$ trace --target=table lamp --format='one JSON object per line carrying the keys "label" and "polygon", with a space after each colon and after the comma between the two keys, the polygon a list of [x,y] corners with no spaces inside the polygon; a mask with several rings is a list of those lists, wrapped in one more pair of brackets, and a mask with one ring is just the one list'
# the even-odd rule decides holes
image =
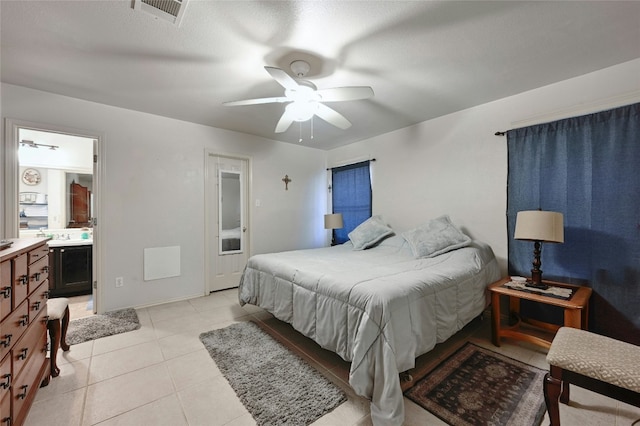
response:
{"label": "table lamp", "polygon": [[333,214],[325,214],[324,219],[324,229],[332,229],[332,239],[331,246],[335,245],[335,237],[333,231],[335,229],[339,229],[343,227],[343,217],[341,213],[335,213]]}
{"label": "table lamp", "polygon": [[549,287],[542,283],[542,277],[541,262],[540,258],[541,254],[541,245],[543,242],[560,243],[564,243],[564,238],[563,217],[562,213],[538,210],[533,211],[521,211],[517,213],[514,238],[518,240],[523,240],[534,241],[534,257],[531,281],[527,281],[526,286],[541,289],[546,289]]}

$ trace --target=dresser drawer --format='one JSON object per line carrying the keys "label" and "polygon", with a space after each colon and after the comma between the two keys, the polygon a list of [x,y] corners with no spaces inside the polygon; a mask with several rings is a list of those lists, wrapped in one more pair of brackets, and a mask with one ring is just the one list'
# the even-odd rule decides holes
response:
{"label": "dresser drawer", "polygon": [[0,323],[0,359],[4,358],[4,357],[16,343],[27,329],[29,324],[29,314],[27,301],[24,301],[21,305],[16,308],[5,320]]}
{"label": "dresser drawer", "polygon": [[48,245],[44,244],[37,248],[30,251],[28,254],[29,259],[28,260],[29,265],[33,264],[33,263],[42,259],[42,258],[47,256],[49,251]]}
{"label": "dresser drawer", "polygon": [[30,323],[34,320],[43,309],[45,309],[48,298],[49,288],[49,283],[46,279],[41,285],[32,292],[28,298],[29,304],[29,310]]}
{"label": "dresser drawer", "polygon": [[[33,401],[36,392],[40,385],[42,378],[41,373],[45,366],[46,350],[41,350],[32,354],[28,358],[26,364],[19,374],[17,374],[12,386],[13,416],[13,424],[21,424],[25,420],[28,409]],[[39,347],[44,348],[46,345],[46,330],[42,327],[38,341]],[[39,330],[41,327],[33,327]]]}
{"label": "dresser drawer", "polygon": [[12,310],[12,300],[13,290],[12,286],[11,261],[9,260],[0,263],[0,321],[4,319]]}
{"label": "dresser drawer", "polygon": [[7,354],[0,362],[0,399],[4,398],[4,397],[10,393],[10,388],[12,381],[11,357]]}
{"label": "dresser drawer", "polygon": [[33,292],[37,288],[48,278],[49,264],[48,256],[46,255],[28,266],[29,276],[29,294]]}
{"label": "dresser drawer", "polygon": [[[41,353],[46,353],[46,329],[46,324],[43,319],[45,315],[40,315],[35,318],[34,322],[39,322],[39,324],[31,323],[33,324],[23,335],[18,342],[14,345],[12,350],[13,368],[13,373],[16,377],[20,376],[21,371],[33,355]],[[42,335],[45,335],[44,344],[42,341]]]}
{"label": "dresser drawer", "polygon": [[28,274],[27,259],[28,255],[25,253],[11,260],[13,271],[13,304],[14,308],[20,305],[28,296],[28,287],[29,279]]}

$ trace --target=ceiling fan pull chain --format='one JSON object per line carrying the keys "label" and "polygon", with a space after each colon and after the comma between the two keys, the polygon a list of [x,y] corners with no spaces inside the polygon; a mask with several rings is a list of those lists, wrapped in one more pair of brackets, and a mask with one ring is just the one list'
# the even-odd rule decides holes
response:
{"label": "ceiling fan pull chain", "polygon": [[314,122],[314,118],[312,115],[311,120],[311,135],[310,137],[313,141],[314,135],[314,129],[313,131],[314,127],[313,126]]}
{"label": "ceiling fan pull chain", "polygon": [[299,122],[299,142],[301,143],[303,141],[302,136],[302,122]]}

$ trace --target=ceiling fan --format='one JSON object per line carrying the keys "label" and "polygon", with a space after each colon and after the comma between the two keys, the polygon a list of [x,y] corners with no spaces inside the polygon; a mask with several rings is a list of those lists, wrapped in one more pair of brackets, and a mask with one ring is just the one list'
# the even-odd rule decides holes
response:
{"label": "ceiling fan", "polygon": [[285,89],[284,96],[242,100],[238,101],[224,102],[223,105],[230,106],[237,106],[276,103],[287,103],[285,110],[275,128],[275,133],[281,133],[286,131],[294,121],[299,122],[304,122],[316,116],[343,130],[351,127],[351,122],[341,114],[324,104],[324,102],[337,102],[366,99],[374,96],[373,88],[366,86],[359,86],[318,89],[312,82],[302,79],[310,69],[310,65],[306,61],[296,60],[291,63],[291,70],[298,79],[294,79],[286,72],[279,68],[264,66],[265,70]]}

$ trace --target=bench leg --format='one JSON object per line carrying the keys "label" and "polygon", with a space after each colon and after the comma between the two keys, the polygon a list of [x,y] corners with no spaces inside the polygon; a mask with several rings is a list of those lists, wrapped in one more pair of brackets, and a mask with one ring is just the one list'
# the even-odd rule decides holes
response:
{"label": "bench leg", "polygon": [[57,353],[59,346],[64,351],[68,351],[70,348],[66,341],[66,336],[69,323],[69,308],[67,306],[60,320],[56,319],[49,320],[47,323],[47,327],[49,331],[50,342],[51,346],[50,352],[51,376],[56,377],[59,375],[60,371],[57,365]]}
{"label": "bench leg", "polygon": [[70,348],[66,341],[66,336],[70,318],[70,315],[68,305],[65,310],[64,314],[61,320],[61,325],[60,346],[63,351],[68,351]]}
{"label": "bench leg", "polygon": [[562,381],[554,377],[549,373],[547,373],[544,378],[543,388],[546,407],[548,412],[551,426],[560,426],[559,403],[559,397],[560,397]]}
{"label": "bench leg", "polygon": [[562,384],[562,392],[560,396],[560,402],[567,404],[569,403],[569,389],[570,383],[567,381],[563,381]]}
{"label": "bench leg", "polygon": [[56,319],[47,321],[47,327],[49,331],[50,343],[51,346],[50,351],[51,377],[57,377],[60,372],[56,361],[58,348],[60,343],[61,325],[59,320]]}

